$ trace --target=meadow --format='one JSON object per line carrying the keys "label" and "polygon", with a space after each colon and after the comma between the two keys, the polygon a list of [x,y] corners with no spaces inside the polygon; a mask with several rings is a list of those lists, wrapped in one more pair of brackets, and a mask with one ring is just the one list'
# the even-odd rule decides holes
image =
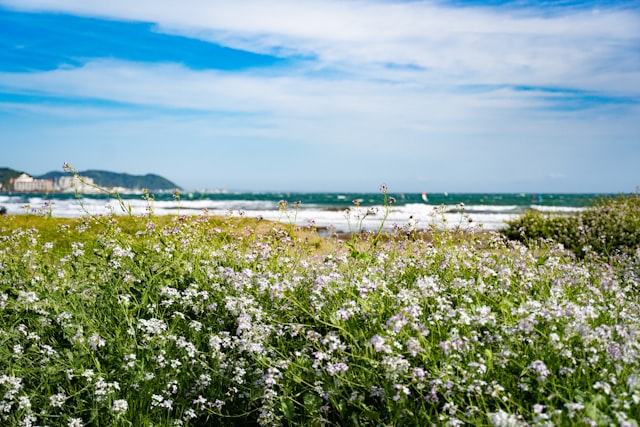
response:
{"label": "meadow", "polygon": [[[240,212],[223,218],[196,216],[133,216],[87,216],[76,219],[53,218],[49,215],[0,216],[0,424],[15,426],[345,426],[602,426],[637,426],[640,418],[640,250],[634,240],[639,234],[640,204],[635,196],[611,203],[626,203],[622,217],[600,210],[593,220],[524,217],[503,232],[477,232],[461,227],[418,233],[409,226],[386,232],[355,232],[347,238],[323,237],[313,228],[243,218]],[[613,218],[625,227],[609,226],[611,237],[591,231]],[[355,205],[350,213],[366,222],[367,212]],[[283,215],[295,215],[295,208],[282,203]],[[612,239],[622,229],[622,244]],[[389,199],[383,187],[385,206]]]}

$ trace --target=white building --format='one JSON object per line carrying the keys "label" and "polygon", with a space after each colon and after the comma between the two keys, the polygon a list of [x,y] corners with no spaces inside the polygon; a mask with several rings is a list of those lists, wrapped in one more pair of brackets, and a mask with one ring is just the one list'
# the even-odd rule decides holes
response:
{"label": "white building", "polygon": [[57,185],[59,191],[69,193],[76,192],[85,194],[88,193],[99,193],[100,189],[94,182],[92,178],[77,176],[63,176],[59,178]]}
{"label": "white building", "polygon": [[44,180],[40,179],[35,179],[27,174],[23,172],[19,177],[10,179],[10,183],[13,185],[13,190],[17,192],[49,192],[54,191],[54,187],[53,182],[51,179]]}

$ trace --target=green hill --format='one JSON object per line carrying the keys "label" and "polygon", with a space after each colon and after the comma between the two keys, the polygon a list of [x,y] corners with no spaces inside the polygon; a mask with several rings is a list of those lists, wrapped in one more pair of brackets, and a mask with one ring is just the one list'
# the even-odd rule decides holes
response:
{"label": "green hill", "polygon": [[0,191],[8,191],[10,184],[10,180],[19,176],[22,172],[18,171],[8,168],[0,168],[0,184],[2,184],[0,187]]}
{"label": "green hill", "polygon": [[[130,175],[130,174],[96,170],[88,170],[86,171],[80,171],[78,175],[94,179],[94,184],[104,187],[121,187],[140,190],[145,189],[152,191],[169,191],[181,188],[177,184],[161,176],[155,174],[137,175]],[[43,179],[52,179],[55,181],[61,177],[69,174],[65,172],[60,172],[54,171],[34,178]]]}

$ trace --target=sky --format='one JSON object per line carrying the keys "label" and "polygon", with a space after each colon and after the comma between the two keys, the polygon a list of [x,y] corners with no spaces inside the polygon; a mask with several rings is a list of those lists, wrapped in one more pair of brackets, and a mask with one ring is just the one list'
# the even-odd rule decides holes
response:
{"label": "sky", "polygon": [[640,184],[640,4],[636,1],[517,0],[429,1],[371,0],[0,0],[0,165],[35,175],[61,169],[65,161],[78,170],[96,169],[135,174],[158,173],[185,189],[225,189],[235,191],[376,191],[383,182],[394,192],[634,192]]}

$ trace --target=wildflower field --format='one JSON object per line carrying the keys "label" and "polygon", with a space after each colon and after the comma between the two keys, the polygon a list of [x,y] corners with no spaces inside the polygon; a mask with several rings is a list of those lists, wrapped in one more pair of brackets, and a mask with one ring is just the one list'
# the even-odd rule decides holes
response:
{"label": "wildflower field", "polygon": [[[0,426],[241,426],[245,425],[356,426],[476,426],[637,425],[640,420],[640,250],[633,246],[597,251],[587,245],[577,254],[551,238],[525,238],[523,224],[515,224],[521,241],[507,239],[508,233],[434,230],[422,236],[401,228],[389,233],[356,233],[347,241],[319,236],[315,230],[236,217],[212,218],[204,213],[199,217],[107,216],[62,219],[36,215],[0,216]],[[626,214],[640,217],[634,204]]]}

